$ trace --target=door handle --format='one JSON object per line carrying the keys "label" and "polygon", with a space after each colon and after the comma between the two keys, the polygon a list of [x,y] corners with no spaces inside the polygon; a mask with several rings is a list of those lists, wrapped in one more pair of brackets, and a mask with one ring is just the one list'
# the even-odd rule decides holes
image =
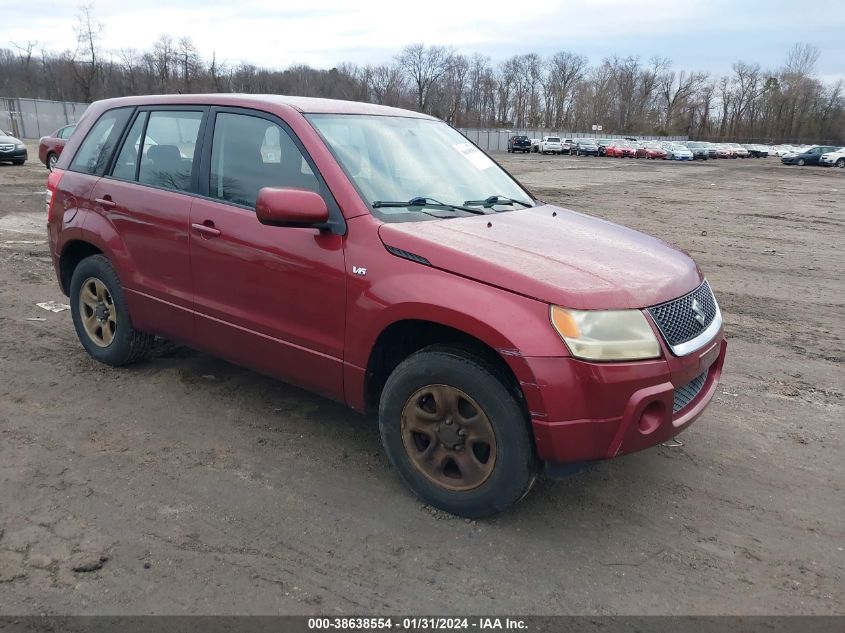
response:
{"label": "door handle", "polygon": [[198,233],[204,237],[215,237],[220,235],[221,231],[215,228],[212,222],[206,221],[209,224],[200,224],[194,223],[190,226],[194,231]]}
{"label": "door handle", "polygon": [[106,195],[101,198],[95,198],[95,202],[103,207],[108,208],[112,208],[118,205],[112,200],[110,195]]}

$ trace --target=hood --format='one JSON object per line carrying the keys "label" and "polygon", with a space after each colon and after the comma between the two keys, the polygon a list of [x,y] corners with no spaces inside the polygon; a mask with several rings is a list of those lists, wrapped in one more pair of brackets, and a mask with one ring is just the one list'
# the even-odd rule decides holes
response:
{"label": "hood", "polygon": [[546,302],[576,309],[618,309],[647,307],[678,297],[696,288],[702,281],[700,270],[688,255],[663,241],[604,220],[549,205],[498,214],[422,222],[382,224],[378,232],[384,244],[424,257],[437,268]]}
{"label": "hood", "polygon": [[18,139],[14,137],[1,134],[0,135],[0,143],[4,144],[15,143],[20,143],[22,142]]}

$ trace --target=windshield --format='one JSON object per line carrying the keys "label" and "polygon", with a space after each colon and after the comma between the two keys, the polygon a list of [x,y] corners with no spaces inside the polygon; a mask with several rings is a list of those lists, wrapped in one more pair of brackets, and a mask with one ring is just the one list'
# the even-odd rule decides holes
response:
{"label": "windshield", "polygon": [[[429,210],[419,207],[378,205],[373,207],[374,202],[398,202],[426,198],[448,205],[462,206],[468,200],[483,200],[497,195],[502,201],[496,210],[504,211],[534,205],[532,198],[514,179],[458,132],[443,122],[429,119],[389,116],[322,114],[312,114],[307,117],[325,141],[334,155],[373,210],[374,215],[386,221],[402,221],[432,219]],[[517,205],[503,203],[507,199],[517,200]]]}

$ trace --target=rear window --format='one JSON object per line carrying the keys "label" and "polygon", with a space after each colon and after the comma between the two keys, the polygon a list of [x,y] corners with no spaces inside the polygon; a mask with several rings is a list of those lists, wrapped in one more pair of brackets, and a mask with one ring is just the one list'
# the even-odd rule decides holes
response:
{"label": "rear window", "polygon": [[548,137],[547,141],[549,142],[558,143],[560,142],[560,138],[558,137]]}
{"label": "rear window", "polygon": [[70,165],[70,170],[91,174],[102,174],[107,164],[124,127],[132,112],[132,108],[119,108],[105,112],[91,129],[79,148]]}

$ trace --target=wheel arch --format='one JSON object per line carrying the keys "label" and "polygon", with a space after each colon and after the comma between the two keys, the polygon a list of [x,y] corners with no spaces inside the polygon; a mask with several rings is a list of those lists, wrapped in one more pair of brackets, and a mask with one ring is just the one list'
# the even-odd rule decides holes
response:
{"label": "wheel arch", "polygon": [[81,261],[90,256],[100,254],[104,254],[102,249],[83,238],[69,240],[63,247],[59,259],[59,280],[62,292],[69,297],[70,288],[70,284],[74,271]]}
{"label": "wheel arch", "polygon": [[[482,363],[509,388],[528,413],[529,409],[522,386],[526,379],[525,371],[527,367],[521,368],[516,350],[507,350],[507,357],[491,343],[458,327],[429,319],[405,318],[391,323],[381,330],[373,343],[367,363],[363,389],[364,409],[369,412],[377,411],[386,380],[402,361],[417,351],[434,345],[461,350]],[[517,365],[517,371],[511,364]]]}

